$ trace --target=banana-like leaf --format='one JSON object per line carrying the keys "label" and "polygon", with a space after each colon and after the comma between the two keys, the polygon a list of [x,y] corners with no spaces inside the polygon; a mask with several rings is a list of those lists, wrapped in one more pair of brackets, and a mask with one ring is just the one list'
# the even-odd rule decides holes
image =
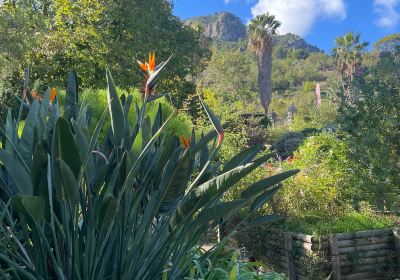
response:
{"label": "banana-like leaf", "polygon": [[275,222],[283,219],[284,218],[282,215],[276,214],[270,214],[272,215],[268,215],[260,216],[256,217],[251,223],[253,225],[262,225],[268,223]]}
{"label": "banana-like leaf", "polygon": [[5,149],[12,154],[14,153],[14,146],[16,145],[16,141],[15,140],[17,139],[16,132],[15,127],[14,129],[13,121],[10,108],[8,110],[5,128],[6,128],[5,135],[7,138],[7,140],[5,145]]}
{"label": "banana-like leaf", "polygon": [[110,194],[105,196],[101,204],[98,216],[98,220],[101,227],[103,229],[107,228],[111,223],[113,221],[117,211],[117,201],[114,196]]}
{"label": "banana-like leaf", "polygon": [[279,186],[273,188],[266,191],[262,193],[257,197],[255,199],[251,205],[250,208],[251,211],[254,211],[260,208],[274,196],[277,191],[279,191],[282,186],[283,185],[279,185]]}
{"label": "banana-like leaf", "polygon": [[[55,180],[56,184],[61,184],[62,190],[72,208],[79,202],[79,188],[74,174],[68,164],[61,159],[57,159],[56,162],[55,172],[55,176],[58,180]],[[61,191],[59,185],[58,188],[56,186],[56,190]]]}
{"label": "banana-like leaf", "polygon": [[240,165],[243,165],[248,163],[253,160],[255,156],[259,153],[261,147],[257,146],[252,146],[242,151],[226,163],[223,168],[222,173],[232,169]]}
{"label": "banana-like leaf", "polygon": [[33,195],[33,187],[31,179],[29,175],[25,169],[15,157],[6,150],[0,150],[0,160],[3,165],[13,180],[17,188],[17,192],[13,191],[11,193],[17,193],[25,195]]}
{"label": "banana-like leaf", "polygon": [[44,217],[45,203],[43,199],[37,196],[27,195],[17,195],[14,200],[14,204],[17,211],[21,214],[27,217],[32,219],[35,223],[39,223]]}
{"label": "banana-like leaf", "polygon": [[108,106],[111,119],[111,127],[113,135],[112,139],[113,145],[120,145],[125,133],[125,120],[123,108],[117,93],[116,88],[111,74],[107,69],[107,73],[108,95],[107,93]]}
{"label": "banana-like leaf", "polygon": [[212,221],[216,221],[220,218],[231,213],[233,213],[242,207],[247,203],[247,201],[243,199],[240,199],[236,200],[219,203],[218,205],[208,208],[205,209],[200,212],[196,218],[195,223],[198,224],[203,224]]}
{"label": "banana-like leaf", "polygon": [[[179,155],[181,152],[181,148],[179,148],[170,157],[170,159],[164,169],[161,180],[161,188],[166,185],[164,194],[162,198],[161,203],[160,212],[167,212],[171,210],[171,206],[175,206],[176,201],[182,197],[184,193],[189,179],[188,174],[188,167],[190,163],[193,159],[190,157],[190,153],[186,151],[181,158]],[[179,157],[177,162],[173,160],[175,157]]]}
{"label": "banana-like leaf", "polygon": [[219,137],[218,142],[219,145],[223,143],[222,142],[224,135],[224,131],[222,125],[221,125],[219,120],[205,102],[203,101],[201,97],[199,97],[201,103],[206,113],[212,124],[217,132]]}
{"label": "banana-like leaf", "polygon": [[50,86],[46,91],[42,101],[40,105],[40,110],[42,114],[42,116],[47,116],[48,112],[49,112],[50,104]]}
{"label": "banana-like leaf", "polygon": [[77,75],[75,71],[73,71],[69,73],[67,83],[67,88],[66,92],[64,108],[64,112],[65,116],[69,123],[72,120],[76,120],[77,115],[78,111],[78,80]]}
{"label": "banana-like leaf", "polygon": [[34,147],[33,148],[34,133],[34,129],[36,125],[38,119],[39,103],[36,99],[31,105],[29,111],[28,115],[26,119],[24,128],[22,133],[21,138],[19,145],[19,151],[25,162],[28,166],[31,166],[32,160],[32,155]]}
{"label": "banana-like leaf", "polygon": [[170,225],[172,229],[185,217],[191,216],[196,211],[208,203],[214,201],[243,178],[270,158],[270,154],[256,159],[252,162],[246,165],[238,167],[220,175],[204,183],[187,195],[185,200],[183,200],[174,213]]}
{"label": "banana-like leaf", "polygon": [[241,193],[241,197],[244,198],[249,198],[256,195],[270,187],[271,187],[298,173],[300,170],[296,169],[295,170],[291,170],[275,175],[268,177],[257,182],[251,185]]}
{"label": "banana-like leaf", "polygon": [[83,131],[82,127],[74,120],[72,120],[72,125],[74,129],[75,133],[75,140],[77,144],[78,151],[81,159],[81,162],[85,163],[84,170],[85,173],[89,182],[93,181],[94,174],[94,170],[95,166],[94,161],[92,155],[88,156],[88,158],[86,158],[89,152],[89,140],[87,136]]}
{"label": "banana-like leaf", "polygon": [[36,145],[33,155],[31,174],[31,177],[34,188],[34,194],[41,197],[46,201],[48,192],[47,187],[47,174],[48,156],[45,150],[44,145],[40,140]]}
{"label": "banana-like leaf", "polygon": [[61,117],[57,119],[54,135],[53,143],[54,151],[54,155],[55,159],[61,159],[69,166],[76,178],[78,178],[81,166],[81,162],[79,153],[75,141],[72,131],[68,122],[66,119]]}

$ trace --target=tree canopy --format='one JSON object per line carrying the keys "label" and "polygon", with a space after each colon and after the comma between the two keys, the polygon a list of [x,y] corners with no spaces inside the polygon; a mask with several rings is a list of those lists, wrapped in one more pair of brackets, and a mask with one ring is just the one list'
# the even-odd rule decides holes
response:
{"label": "tree canopy", "polygon": [[[61,0],[11,1],[7,0],[0,4],[0,34],[1,66],[11,59],[7,54],[12,53],[12,70],[21,77],[25,66],[31,65],[33,80],[41,78],[37,84],[43,88],[49,85],[64,85],[68,71],[75,70],[79,73],[81,86],[104,86],[105,81],[104,77],[105,69],[109,67],[120,87],[127,88],[140,85],[142,74],[138,68],[136,60],[143,60],[149,52],[156,51],[158,61],[166,60],[172,53],[173,56],[164,85],[170,90],[186,83],[185,78],[196,74],[203,68],[204,60],[209,54],[208,46],[203,40],[200,32],[182,24],[179,18],[172,14],[172,2],[168,0],[83,0],[67,1]],[[7,53],[7,48],[14,51]],[[10,70],[4,75],[10,75]]]}

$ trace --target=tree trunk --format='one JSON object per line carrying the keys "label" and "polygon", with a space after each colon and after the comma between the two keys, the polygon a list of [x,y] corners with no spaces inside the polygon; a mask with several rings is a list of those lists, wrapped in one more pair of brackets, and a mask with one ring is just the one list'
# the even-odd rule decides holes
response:
{"label": "tree trunk", "polygon": [[272,81],[271,77],[272,71],[272,44],[266,43],[264,49],[259,52],[258,57],[258,82],[260,98],[262,107],[263,107],[266,114],[268,113],[268,108],[271,101],[272,95]]}

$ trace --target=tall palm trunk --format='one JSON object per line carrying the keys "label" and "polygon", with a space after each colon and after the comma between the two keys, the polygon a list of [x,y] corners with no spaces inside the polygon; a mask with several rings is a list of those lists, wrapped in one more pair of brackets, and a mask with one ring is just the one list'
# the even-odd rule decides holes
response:
{"label": "tall palm trunk", "polygon": [[271,72],[272,74],[272,44],[269,42],[267,42],[264,48],[259,51],[258,56],[258,82],[260,98],[262,106],[266,114],[268,113],[268,108],[271,101],[273,88],[272,85]]}

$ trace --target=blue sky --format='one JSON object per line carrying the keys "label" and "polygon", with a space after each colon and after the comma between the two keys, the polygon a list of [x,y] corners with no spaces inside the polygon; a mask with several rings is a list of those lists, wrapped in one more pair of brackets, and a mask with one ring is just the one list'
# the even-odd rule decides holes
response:
{"label": "blue sky", "polygon": [[380,38],[389,34],[400,32],[400,0],[174,0],[174,13],[181,18],[184,19],[195,16],[206,15],[221,11],[226,11],[234,13],[241,18],[244,23],[246,23],[257,14],[268,12],[275,14],[282,23],[280,33],[283,34],[289,32],[301,35],[310,43],[316,45],[327,52],[331,50],[334,45],[334,39],[338,36],[342,35],[349,31],[359,32],[362,36],[362,39],[371,43],[371,45]]}

